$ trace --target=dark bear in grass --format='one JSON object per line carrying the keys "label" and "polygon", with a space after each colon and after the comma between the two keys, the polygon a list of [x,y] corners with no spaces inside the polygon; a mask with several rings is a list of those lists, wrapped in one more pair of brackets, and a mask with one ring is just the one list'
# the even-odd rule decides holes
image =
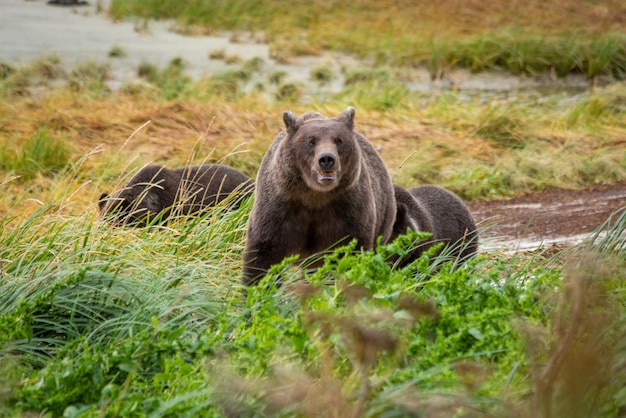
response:
{"label": "dark bear in grass", "polygon": [[102,217],[116,225],[145,226],[157,216],[162,222],[172,215],[188,215],[198,213],[215,206],[235,193],[231,198],[230,207],[237,208],[242,199],[251,195],[253,191],[253,182],[248,176],[231,167],[220,164],[209,164],[205,165],[172,169],[161,166],[148,166],[140,170],[126,185],[123,189],[112,194],[101,194],[99,201],[99,207]]}
{"label": "dark bear in grass", "polygon": [[354,109],[350,107],[333,120],[313,111],[298,117],[287,110],[282,116],[287,129],[276,137],[264,157],[257,175],[255,202],[250,216],[244,255],[243,285],[255,285],[271,266],[291,255],[305,257],[322,252],[338,244],[357,238],[359,247],[371,250],[380,236],[385,242],[391,235],[396,209],[395,200],[389,198],[393,192],[393,186],[383,161],[368,141],[354,129]]}
{"label": "dark bear in grass", "polygon": [[409,229],[432,233],[431,237],[424,242],[418,244],[414,250],[406,257],[401,260],[400,264],[405,265],[416,259],[426,250],[436,243],[442,242],[450,248],[447,253],[450,258],[456,258],[461,262],[465,262],[476,254],[478,246],[478,239],[475,222],[465,204],[453,193],[443,188],[432,185],[427,185],[406,189],[394,185],[394,192],[397,205],[396,219],[393,227],[393,231],[390,241]]}

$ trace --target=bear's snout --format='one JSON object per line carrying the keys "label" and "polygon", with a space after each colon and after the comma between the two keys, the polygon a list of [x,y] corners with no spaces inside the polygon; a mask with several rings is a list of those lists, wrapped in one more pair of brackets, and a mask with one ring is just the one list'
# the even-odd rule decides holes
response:
{"label": "bear's snout", "polygon": [[318,159],[318,163],[322,171],[330,171],[334,168],[336,160],[334,155],[330,153],[324,153],[320,155]]}

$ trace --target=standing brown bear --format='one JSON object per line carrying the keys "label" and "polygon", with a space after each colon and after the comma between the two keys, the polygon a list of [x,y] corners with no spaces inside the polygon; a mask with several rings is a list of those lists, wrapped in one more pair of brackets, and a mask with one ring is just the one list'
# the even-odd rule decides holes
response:
{"label": "standing brown bear", "polygon": [[351,106],[333,120],[315,112],[307,113],[298,118],[289,111],[284,112],[283,117],[286,129],[275,138],[263,159],[257,175],[254,205],[250,216],[243,262],[243,285],[255,285],[270,267],[291,255],[306,257],[352,239],[357,238],[359,247],[372,250],[379,236],[385,241],[391,236],[396,210],[395,200],[388,197],[394,192],[391,180],[383,161],[368,141],[354,129],[355,110]]}
{"label": "standing brown bear", "polygon": [[478,247],[478,238],[476,225],[469,211],[460,198],[453,193],[443,188],[431,184],[407,189],[394,185],[394,190],[397,207],[396,217],[390,242],[399,235],[407,232],[407,229],[428,232],[432,234],[427,241],[419,244],[400,264],[405,265],[416,259],[427,249],[437,243],[442,242],[451,248],[448,254],[453,258],[458,258],[460,262],[465,262],[476,254]]}
{"label": "standing brown bear", "polygon": [[238,193],[233,198],[231,207],[237,208],[242,198],[252,195],[253,189],[253,182],[248,176],[231,167],[220,164],[205,165],[172,169],[157,165],[144,167],[120,190],[110,195],[103,193],[98,202],[102,217],[116,225],[144,226],[157,216],[161,216],[161,221],[165,221],[172,213],[184,215],[199,213],[208,208],[213,207],[233,194]]}

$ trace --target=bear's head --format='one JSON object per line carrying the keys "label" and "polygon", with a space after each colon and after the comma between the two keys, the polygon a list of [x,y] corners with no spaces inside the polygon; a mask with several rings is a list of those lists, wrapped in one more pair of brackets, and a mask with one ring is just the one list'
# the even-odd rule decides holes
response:
{"label": "bear's head", "polygon": [[100,196],[98,203],[101,217],[116,226],[126,225],[140,227],[146,226],[151,218],[154,218],[163,208],[158,194],[151,190],[154,185],[144,185],[136,184],[111,195],[104,193]]}
{"label": "bear's head", "polygon": [[305,183],[309,188],[319,192],[329,192],[340,185],[347,186],[353,183],[358,177],[360,169],[360,148],[354,133],[354,109],[350,107],[334,119],[328,119],[317,113],[310,113],[298,118],[291,111],[284,111],[283,118],[287,132],[287,145],[293,154],[295,162]]}

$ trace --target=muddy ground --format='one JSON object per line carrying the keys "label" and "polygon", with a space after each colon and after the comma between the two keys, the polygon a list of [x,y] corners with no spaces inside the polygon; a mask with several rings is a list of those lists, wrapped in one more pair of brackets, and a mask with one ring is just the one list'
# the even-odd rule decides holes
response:
{"label": "muddy ground", "polygon": [[626,210],[626,181],[612,185],[597,185],[581,190],[548,190],[512,199],[485,201],[469,201],[467,204],[476,221],[483,230],[481,234],[481,246],[484,250],[502,249],[511,251],[555,246],[562,247],[576,244],[583,241],[588,235],[605,223],[610,216],[619,210]]}

